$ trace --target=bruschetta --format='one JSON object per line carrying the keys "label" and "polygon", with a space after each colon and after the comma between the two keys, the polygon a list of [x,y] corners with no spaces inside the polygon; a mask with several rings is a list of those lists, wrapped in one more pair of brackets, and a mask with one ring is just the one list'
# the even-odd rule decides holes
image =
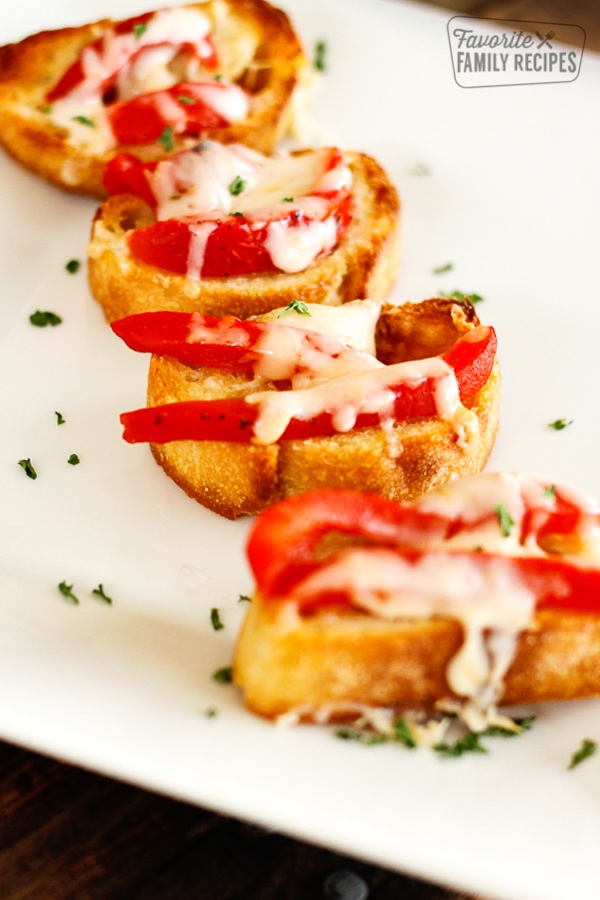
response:
{"label": "bruschetta", "polygon": [[121,415],[125,441],[149,442],[157,462],[176,483],[201,504],[228,518],[256,513],[286,496],[321,487],[353,487],[399,499],[411,499],[458,476],[480,471],[488,458],[498,427],[500,380],[494,329],[481,324],[471,303],[439,298],[398,307],[360,300],[337,307],[295,304],[254,320],[162,312],[141,314],[113,323],[112,328],[134,351],[152,352],[148,380],[147,407]]}
{"label": "bruschetta", "polygon": [[204,141],[191,150],[184,151],[156,164],[144,164],[130,154],[121,154],[108,166],[105,180],[112,197],[102,204],[95,218],[88,250],[90,287],[109,321],[149,310],[171,310],[247,318],[296,301],[336,305],[363,296],[377,301],[386,297],[398,271],[400,252],[399,203],[397,192],[382,168],[372,157],[331,147],[267,156],[241,145]]}
{"label": "bruschetta", "polygon": [[0,49],[0,142],[23,165],[61,188],[101,198],[107,196],[103,180],[106,163],[122,150],[131,152],[141,159],[156,160],[209,137],[226,142],[238,141],[269,153],[290,126],[294,94],[308,68],[302,48],[287,15],[263,0],[208,0],[203,3],[160,9],[120,21],[105,19],[89,24],[39,33]]}
{"label": "bruschetta", "polygon": [[591,697],[600,694],[600,505],[570,489],[523,474],[491,472],[456,480],[408,505],[350,490],[313,492],[283,501],[258,517],[246,547],[256,586],[235,652],[234,677],[250,710],[272,719],[285,715],[314,720],[344,719],[369,709],[458,713],[474,732],[498,721],[504,706]]}

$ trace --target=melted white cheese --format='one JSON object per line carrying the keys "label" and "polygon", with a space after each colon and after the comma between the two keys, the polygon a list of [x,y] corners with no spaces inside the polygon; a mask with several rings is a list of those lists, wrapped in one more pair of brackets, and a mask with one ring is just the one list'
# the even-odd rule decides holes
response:
{"label": "melted white cheese", "polygon": [[326,563],[294,589],[294,596],[300,600],[328,590],[343,590],[351,596],[353,605],[383,619],[391,621],[438,616],[459,621],[463,627],[464,642],[450,663],[446,673],[448,684],[454,693],[468,702],[462,712],[471,727],[480,731],[501,693],[504,677],[514,657],[518,636],[531,622],[535,607],[535,594],[523,582],[507,559],[491,559],[481,566],[476,558],[453,554],[425,555],[412,564],[389,549],[353,547],[336,555],[331,563]]}
{"label": "melted white cheese", "polygon": [[303,390],[257,392],[247,396],[245,401],[260,408],[254,427],[254,441],[262,445],[278,441],[293,418],[310,419],[327,412],[332,413],[332,423],[335,430],[341,433],[350,431],[361,413],[377,414],[382,423],[392,420],[395,395],[391,388],[400,383],[416,386],[431,378],[435,384],[434,398],[437,414],[444,419],[458,421],[470,421],[474,416],[461,405],[454,370],[439,357],[410,361],[382,367],[375,370],[345,375]]}

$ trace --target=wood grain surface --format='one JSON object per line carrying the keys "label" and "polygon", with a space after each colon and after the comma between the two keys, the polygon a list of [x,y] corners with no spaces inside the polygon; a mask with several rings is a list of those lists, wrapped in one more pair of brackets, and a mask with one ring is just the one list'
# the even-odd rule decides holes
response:
{"label": "wood grain surface", "polygon": [[[201,900],[316,900],[325,896],[324,883],[335,871],[348,870],[361,878],[371,900],[468,900],[467,895],[372,866],[363,862],[264,831],[196,807],[148,792],[10,745],[0,742],[0,900]],[[600,51],[600,5],[592,0],[537,2],[533,0],[513,0],[509,2],[472,2],[468,0],[439,0],[433,5],[464,14],[535,21],[579,24],[586,32],[586,50]]]}

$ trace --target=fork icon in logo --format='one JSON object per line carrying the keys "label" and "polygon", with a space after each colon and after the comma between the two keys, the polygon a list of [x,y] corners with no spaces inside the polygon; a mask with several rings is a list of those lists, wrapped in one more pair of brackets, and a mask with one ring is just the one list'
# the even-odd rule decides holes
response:
{"label": "fork icon in logo", "polygon": [[551,29],[547,34],[545,38],[537,31],[535,33],[538,38],[540,42],[537,47],[537,49],[541,49],[543,46],[547,45],[549,49],[552,49],[552,44],[551,46],[550,40],[555,37],[555,32]]}

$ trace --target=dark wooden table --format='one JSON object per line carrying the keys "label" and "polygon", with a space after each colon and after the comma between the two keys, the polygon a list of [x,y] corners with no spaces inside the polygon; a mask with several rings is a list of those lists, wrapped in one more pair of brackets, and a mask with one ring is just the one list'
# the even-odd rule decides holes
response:
{"label": "dark wooden table", "polygon": [[[196,900],[314,900],[326,896],[323,886],[332,873],[348,870],[361,878],[372,900],[468,900],[466,895],[385,870],[273,833],[266,832],[208,811],[120,783],[0,741],[0,900]],[[600,10],[595,0],[541,2],[537,0],[482,0],[437,0],[437,5],[467,14],[534,21],[568,22],[585,28],[587,49],[600,51]],[[346,900],[358,900],[358,894],[346,896]]]}

